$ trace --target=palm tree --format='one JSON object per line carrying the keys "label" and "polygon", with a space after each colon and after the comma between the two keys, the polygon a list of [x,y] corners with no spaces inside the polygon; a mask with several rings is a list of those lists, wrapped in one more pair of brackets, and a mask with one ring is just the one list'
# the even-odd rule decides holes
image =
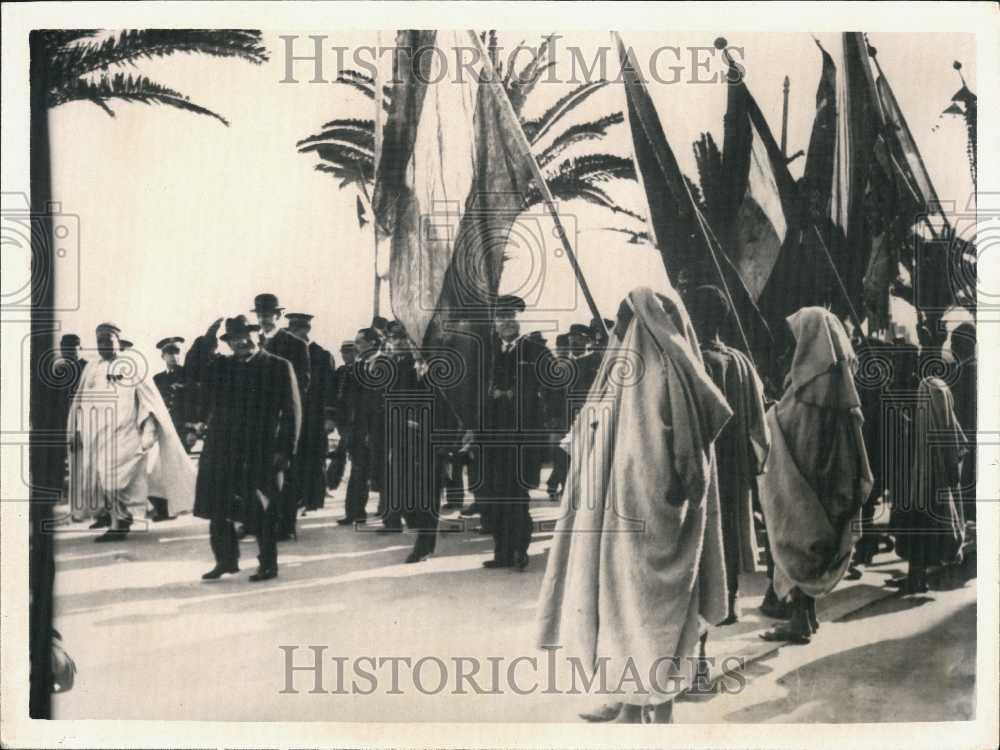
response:
{"label": "palm tree", "polygon": [[240,58],[257,65],[269,59],[258,30],[186,30],[154,29],[122,31],[105,37],[96,29],[75,30],[37,30],[30,32],[30,145],[32,275],[32,309],[30,358],[32,371],[30,453],[31,481],[29,575],[32,583],[30,659],[31,671],[29,710],[31,718],[50,718],[51,662],[50,639],[51,634],[53,550],[49,521],[53,488],[59,487],[62,467],[54,465],[59,454],[42,438],[43,432],[59,433],[56,405],[63,395],[45,385],[42,367],[53,344],[54,327],[51,323],[53,250],[52,217],[48,210],[52,200],[48,110],[70,101],[90,101],[114,117],[110,100],[166,105],[229,123],[214,111],[193,102],[183,94],[140,75],[119,70],[146,60],[184,53]]}
{"label": "palm tree", "polygon": [[[529,118],[523,114],[524,106],[544,74],[556,63],[552,58],[552,37],[546,37],[532,55],[518,55],[519,59],[529,58],[519,69],[505,68],[499,54],[496,33],[491,31],[483,35],[490,56],[554,197],[561,200],[581,199],[641,221],[640,216],[618,205],[606,189],[613,180],[635,180],[635,171],[632,159],[608,153],[570,154],[573,147],[603,139],[611,127],[624,121],[621,111],[565,127],[564,118],[608,83],[605,79],[583,83],[562,96],[537,117]],[[375,171],[373,119],[334,119],[324,124],[319,132],[296,143],[299,153],[317,155],[320,161],[314,166],[316,170],[330,174],[340,181],[341,188],[353,185],[366,197],[371,195]],[[371,76],[355,70],[344,70],[338,76],[337,82],[355,89],[374,103],[376,95],[375,82]],[[383,111],[388,111],[392,89],[384,85],[380,94]],[[541,203],[541,194],[535,189],[526,198],[525,209]]]}
{"label": "palm tree", "polygon": [[267,51],[261,43],[261,32],[249,30],[198,30],[140,29],[124,31],[98,40],[98,30],[74,30],[40,31],[41,51],[47,60],[46,105],[51,108],[67,102],[80,100],[91,101],[113,117],[114,113],[108,102],[113,99],[148,104],[161,104],[212,117],[228,125],[223,116],[192,102],[183,94],[137,74],[109,71],[115,67],[133,67],[142,60],[164,57],[180,53],[195,53],[218,57],[238,57],[254,64],[260,64],[268,59]]}

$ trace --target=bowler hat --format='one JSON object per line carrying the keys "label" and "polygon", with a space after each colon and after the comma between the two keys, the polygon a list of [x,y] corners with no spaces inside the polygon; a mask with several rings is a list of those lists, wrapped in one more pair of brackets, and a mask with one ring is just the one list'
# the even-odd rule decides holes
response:
{"label": "bowler hat", "polygon": [[103,331],[107,331],[115,334],[115,335],[120,337],[121,333],[121,329],[115,324],[111,322],[103,322],[98,325],[95,330],[98,334]]}
{"label": "bowler hat", "polygon": [[583,336],[590,338],[592,334],[592,330],[591,327],[584,324],[572,324],[569,329],[568,334],[571,336]]}
{"label": "bowler hat", "polygon": [[356,350],[358,346],[354,340],[344,340],[340,348],[341,351]]}
{"label": "bowler hat", "polygon": [[497,299],[496,306],[497,311],[507,311],[516,313],[520,313],[524,311],[526,306],[524,301],[521,297],[511,294],[501,296]]}
{"label": "bowler hat", "polygon": [[225,333],[218,338],[224,341],[228,341],[230,337],[236,336],[240,336],[260,330],[260,326],[256,324],[250,324],[245,315],[242,314],[225,320]]}
{"label": "bowler hat", "polygon": [[267,313],[280,312],[284,310],[280,305],[276,295],[269,293],[263,293],[255,296],[254,301],[254,307],[250,312],[261,313]]}
{"label": "bowler hat", "polygon": [[81,342],[79,335],[74,334],[64,334],[60,340],[60,346],[68,347],[73,346],[80,346]]}

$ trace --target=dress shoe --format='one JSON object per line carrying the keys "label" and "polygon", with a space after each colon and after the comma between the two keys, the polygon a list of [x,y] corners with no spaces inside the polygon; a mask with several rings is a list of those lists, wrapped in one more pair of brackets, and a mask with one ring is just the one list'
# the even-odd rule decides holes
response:
{"label": "dress shoe", "polygon": [[204,580],[215,580],[226,574],[234,574],[239,572],[239,567],[235,565],[231,567],[216,565],[212,570],[200,576]]}
{"label": "dress shoe", "polygon": [[475,515],[479,515],[481,511],[479,504],[477,502],[473,502],[472,504],[464,508],[460,511],[460,515],[466,517]]}
{"label": "dress shoe", "polygon": [[579,714],[580,717],[589,722],[607,722],[616,719],[621,712],[624,704],[620,702],[611,702],[602,705],[592,710]]}
{"label": "dress shoe", "polygon": [[428,554],[424,554],[414,551],[412,551],[405,560],[405,563],[408,564],[416,563],[425,561],[430,555]]}
{"label": "dress shoe", "polygon": [[337,522],[338,525],[343,526],[354,525],[354,519],[348,517],[346,518],[338,519]]}
{"label": "dress shoe", "polygon": [[127,527],[123,529],[109,529],[99,536],[94,539],[95,543],[99,543],[118,542],[125,541],[129,530]]}
{"label": "dress shoe", "polygon": [[492,560],[487,560],[482,563],[483,567],[490,569],[501,568],[505,568],[512,567],[512,563],[507,561],[501,561],[494,559]]}
{"label": "dress shoe", "polygon": [[259,582],[269,580],[277,577],[278,573],[277,568],[259,568],[257,572],[251,575],[248,580],[251,582]]}
{"label": "dress shoe", "polygon": [[513,566],[520,572],[524,572],[527,568],[529,564],[529,555],[525,552],[520,552],[515,554]]}
{"label": "dress shoe", "polygon": [[110,518],[103,516],[99,516],[93,523],[88,526],[88,528],[94,530],[94,529],[105,528],[110,526]]}

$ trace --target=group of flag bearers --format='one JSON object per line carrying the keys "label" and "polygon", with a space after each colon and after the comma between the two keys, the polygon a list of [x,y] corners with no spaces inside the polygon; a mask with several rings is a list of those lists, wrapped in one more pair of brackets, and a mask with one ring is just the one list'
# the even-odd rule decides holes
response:
{"label": "group of flag bearers", "polygon": [[[566,336],[566,356],[553,356],[536,335],[522,335],[525,300],[497,293],[501,263],[478,215],[461,214],[458,229],[416,243],[415,222],[433,202],[433,185],[483,200],[526,186],[539,169],[487,63],[474,96],[455,99],[447,85],[404,69],[393,87],[374,201],[377,237],[392,243],[393,320],[361,329],[337,370],[329,353],[308,340],[309,316],[289,314],[287,330],[276,326],[282,312],[274,295],[258,295],[255,325],[241,315],[219,320],[191,346],[184,368],[205,423],[194,513],[208,519],[216,565],[206,579],[238,571],[237,517],[258,540],[260,566],[252,581],[277,576],[277,540],[294,537],[296,510],[323,504],[322,472],[336,484],[350,459],[343,525],[367,524],[369,492],[378,492],[384,534],[411,528],[418,536],[407,562],[421,562],[435,550],[441,496],[458,506],[461,468],[469,465],[475,504],[467,509],[494,538],[494,555],[485,567],[525,570],[532,531],[529,490],[541,484],[540,466],[547,455],[553,466],[546,488],[562,504],[542,587],[537,642],[596,667],[602,662],[637,664],[655,687],[587,713],[588,720],[670,721],[675,692],[657,686],[693,684],[698,666],[682,658],[704,650],[708,624],[738,621],[739,575],[756,567],[756,540],[765,532],[770,587],[763,609],[787,621],[761,634],[767,640],[807,644],[819,627],[815,603],[872,556],[871,509],[877,498],[892,500],[896,549],[911,562],[905,592],[925,591],[928,568],[960,559],[967,509],[974,508],[974,461],[966,460],[975,426],[974,328],[956,353],[956,395],[943,378],[917,376],[918,359],[904,376],[915,396],[901,468],[881,467],[885,430],[880,393],[856,381],[859,354],[903,342],[879,340],[899,258],[898,240],[908,203],[881,222],[872,221],[870,192],[902,183],[930,203],[929,183],[884,76],[873,77],[864,35],[844,34],[842,71],[826,53],[805,179],[796,185],[744,83],[732,80],[725,155],[745,166],[720,209],[727,217],[713,230],[686,185],[630,49],[617,37],[637,171],[645,188],[651,239],[663,254],[668,280],[661,289],[632,289],[607,325],[596,309],[544,184],[538,184],[598,326],[573,326]],[[111,527],[99,540],[121,539],[129,524],[120,494],[144,492],[136,468],[157,445],[163,462],[182,445],[158,392],[113,374],[122,332],[107,324],[97,330],[100,361],[86,366],[69,407],[71,495],[106,498]],[[448,137],[465,117],[478,146],[467,186],[440,162],[412,159],[426,128]],[[115,437],[77,422],[89,392],[110,386],[120,405]],[[442,350],[459,356],[463,377],[442,379],[434,363]],[[438,32],[400,32],[400,48],[439,44]],[[128,457],[107,477],[94,453]],[[327,468],[326,436],[335,423],[342,439]],[[837,117],[850,117],[851,143],[838,142]],[[466,107],[449,123],[439,120],[443,102]],[[169,515],[181,481],[160,490]],[[100,448],[113,438],[128,442],[125,454]],[[72,491],[77,476],[96,478],[82,493]],[[161,346],[169,371],[176,339]],[[830,171],[851,163],[849,181]],[[846,75],[848,86],[835,87],[833,75]],[[426,97],[437,97],[439,106],[418,107]],[[927,448],[930,434],[949,436]],[[872,445],[873,416],[881,437]],[[233,354],[216,351],[221,338]]]}

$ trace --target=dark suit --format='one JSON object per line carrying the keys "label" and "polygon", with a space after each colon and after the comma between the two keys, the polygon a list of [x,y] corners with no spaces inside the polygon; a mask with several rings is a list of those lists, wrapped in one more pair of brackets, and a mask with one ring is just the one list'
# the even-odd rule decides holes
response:
{"label": "dark suit", "polygon": [[278,329],[274,335],[264,340],[263,348],[270,353],[287,360],[292,364],[298,382],[300,397],[304,397],[309,388],[311,375],[308,343],[290,333],[287,329]]}
{"label": "dark suit", "polygon": [[[554,386],[544,389],[547,424],[553,434],[553,442],[559,441],[570,429],[576,411],[586,398],[591,386],[596,378],[603,356],[597,352],[591,352],[581,356],[559,358],[552,367],[552,379]],[[565,482],[569,466],[569,456],[560,446],[555,445],[552,451],[553,469],[547,482],[548,490],[553,493],[558,492]]]}
{"label": "dark suit", "polygon": [[[63,360],[57,362],[53,368],[52,377],[58,400],[56,423],[64,432],[67,428],[69,414],[72,402],[79,384],[82,373],[87,363],[85,359],[73,360]],[[56,452],[54,458],[57,474],[52,475],[60,477],[60,482],[66,471],[67,445],[63,443]]]}
{"label": "dark suit", "polygon": [[210,413],[207,434],[198,470],[194,515],[210,520],[211,545],[218,565],[235,568],[239,553],[233,521],[239,519],[258,540],[260,566],[264,568],[277,568],[276,535],[284,473],[274,462],[279,454],[291,459],[298,443],[302,417],[298,386],[291,363],[260,349],[245,363],[227,355],[216,359],[203,385],[209,392]]}
{"label": "dark suit", "polygon": [[367,504],[370,488],[380,491],[382,487],[382,469],[384,465],[384,431],[385,427],[384,396],[385,376],[388,371],[386,363],[380,361],[382,356],[371,356],[365,359],[358,359],[352,366],[349,377],[345,377],[340,409],[340,421],[341,431],[347,442],[347,449],[352,464],[345,501],[345,517],[357,521],[367,518]]}
{"label": "dark suit", "polygon": [[[333,420],[335,415],[336,388],[334,359],[331,353],[315,342],[310,342],[308,346],[310,367],[310,383],[304,400],[303,427],[294,476],[294,484],[298,498],[306,509],[313,510],[323,507],[326,493],[324,466],[328,450],[327,443],[326,420]],[[286,520],[294,531],[295,509],[294,504],[291,508],[291,518]]]}
{"label": "dark suit", "polygon": [[499,340],[495,342],[492,354],[491,377],[487,393],[487,404],[484,420],[486,431],[482,436],[483,452],[482,474],[483,488],[481,499],[483,506],[482,521],[494,536],[496,561],[507,564],[513,563],[518,554],[525,553],[530,542],[532,525],[529,509],[529,489],[538,474],[539,450],[524,444],[544,436],[541,384],[538,377],[541,358],[545,356],[545,347],[521,337],[507,353]]}
{"label": "dark suit", "polygon": [[186,413],[186,400],[184,393],[186,378],[183,367],[179,366],[173,370],[165,370],[154,375],[153,380],[167,408],[174,426],[182,440],[186,450],[188,447],[183,437],[184,426],[187,420]]}

